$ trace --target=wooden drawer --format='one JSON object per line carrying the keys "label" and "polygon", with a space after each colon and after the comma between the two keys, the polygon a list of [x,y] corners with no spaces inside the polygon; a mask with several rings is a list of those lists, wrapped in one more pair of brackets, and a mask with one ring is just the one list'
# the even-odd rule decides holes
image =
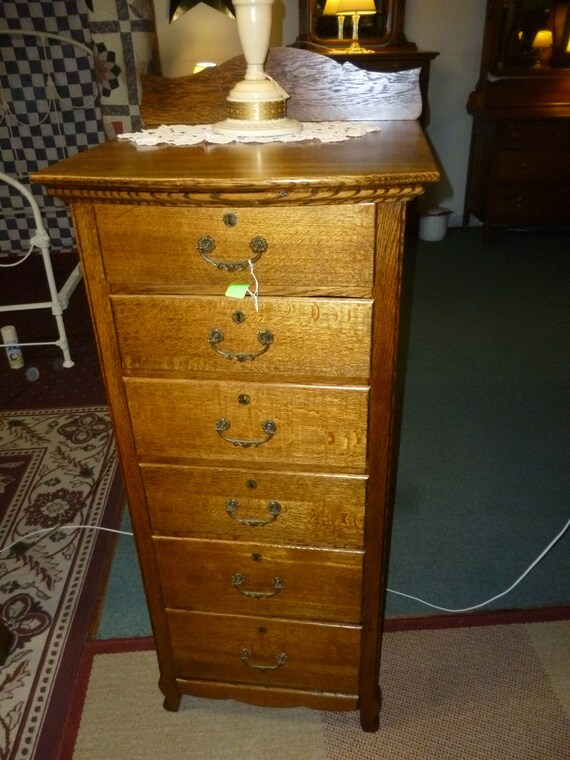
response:
{"label": "wooden drawer", "polygon": [[139,459],[160,461],[178,459],[202,460],[207,463],[237,463],[241,466],[252,466],[256,463],[295,464],[306,468],[348,468],[357,472],[365,472],[369,388],[365,386],[336,387],[229,381],[157,380],[126,377],[125,382],[131,421]]}
{"label": "wooden drawer", "polygon": [[495,180],[503,182],[523,182],[536,185],[550,185],[555,182],[566,182],[570,174],[570,152],[556,152],[547,150],[539,151],[503,151],[498,155],[495,173]]}
{"label": "wooden drawer", "polygon": [[276,546],[230,541],[211,541],[155,537],[154,541],[164,602],[166,607],[207,612],[259,615],[340,622],[359,623],[360,618],[363,552],[359,551],[333,550]]}
{"label": "wooden drawer", "polygon": [[283,621],[260,617],[226,616],[176,611],[168,611],[168,620],[174,654],[175,668],[179,678],[279,686],[335,693],[358,694],[358,673],[360,653],[360,627],[354,626],[330,625],[297,621]]}
{"label": "wooden drawer", "polygon": [[144,464],[142,472],[152,530],[156,533],[197,538],[222,539],[344,548],[361,548],[363,544],[363,529],[367,479],[363,476],[339,476],[260,470],[242,471],[224,468],[154,465]]}
{"label": "wooden drawer", "polygon": [[570,120],[558,119],[529,120],[497,122],[497,139],[500,147],[510,150],[533,150],[542,151],[546,148],[551,151],[567,152],[570,144]]}
{"label": "wooden drawer", "polygon": [[339,299],[260,298],[258,313],[251,298],[240,300],[225,297],[189,296],[146,296],[124,295],[113,297],[113,308],[125,373],[132,374],[138,370],[165,373],[206,372],[224,372],[233,375],[274,373],[296,377],[327,376],[366,381],[370,373],[370,357],[372,302],[367,300]]}
{"label": "wooden drawer", "polygon": [[[102,204],[94,207],[107,278],[115,290],[140,291],[224,293],[228,284],[235,282],[253,282],[247,263],[254,255],[249,245],[254,237],[263,237],[268,248],[254,264],[261,293],[281,292],[322,293],[369,296],[372,288],[375,234],[375,204],[335,206],[217,209]],[[222,266],[242,264],[243,270],[228,271],[205,260],[196,249],[198,241],[206,236],[212,239],[216,247],[208,257]]]}
{"label": "wooden drawer", "polygon": [[563,185],[553,186],[524,184],[516,185],[497,185],[494,189],[494,196],[493,215],[497,221],[504,219],[508,221],[519,220],[523,223],[532,223],[536,221],[542,223],[552,223],[567,224],[570,217],[570,183]]}

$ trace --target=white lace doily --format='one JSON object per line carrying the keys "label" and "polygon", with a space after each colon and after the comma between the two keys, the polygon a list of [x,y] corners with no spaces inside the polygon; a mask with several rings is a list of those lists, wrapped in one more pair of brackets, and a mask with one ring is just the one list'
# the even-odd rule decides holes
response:
{"label": "white lace doily", "polygon": [[184,146],[194,145],[204,142],[222,144],[234,142],[254,143],[281,142],[296,142],[306,140],[318,140],[322,142],[340,142],[372,132],[379,131],[380,127],[374,124],[361,122],[331,121],[322,122],[303,122],[301,131],[295,134],[280,136],[263,137],[259,136],[234,136],[217,134],[212,129],[212,125],[163,125],[154,129],[149,129],[134,133],[127,133],[118,135],[119,139],[129,140],[140,146],[171,145]]}

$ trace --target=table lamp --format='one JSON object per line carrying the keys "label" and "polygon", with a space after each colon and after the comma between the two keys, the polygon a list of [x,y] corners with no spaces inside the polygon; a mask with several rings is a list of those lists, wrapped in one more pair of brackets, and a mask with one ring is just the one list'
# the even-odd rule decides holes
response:
{"label": "table lamp", "polygon": [[539,30],[536,34],[531,46],[537,55],[536,66],[540,68],[548,66],[553,52],[553,35],[551,30]]}
{"label": "table lamp", "polygon": [[365,15],[373,15],[377,12],[374,0],[338,0],[337,15],[342,14],[351,15],[353,27],[352,34],[352,43],[347,50],[348,53],[367,53],[373,52],[361,47],[358,41],[358,31],[360,16]]}

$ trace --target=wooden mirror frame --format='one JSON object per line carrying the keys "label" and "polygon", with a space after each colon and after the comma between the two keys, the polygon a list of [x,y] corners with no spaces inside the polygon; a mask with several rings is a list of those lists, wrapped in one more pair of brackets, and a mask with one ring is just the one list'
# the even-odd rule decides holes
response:
{"label": "wooden mirror frame", "polygon": [[[386,20],[383,34],[379,36],[371,36],[361,35],[360,39],[363,46],[377,52],[387,48],[403,48],[415,50],[416,45],[407,41],[404,32],[405,0],[375,0],[378,8],[379,3],[385,10]],[[317,22],[320,17],[319,7],[324,6],[325,0],[299,0],[299,26],[300,32],[296,43],[307,48],[327,48],[331,50],[341,50],[349,47],[351,41],[346,32],[344,40],[340,40],[336,37],[319,36],[317,29]]]}

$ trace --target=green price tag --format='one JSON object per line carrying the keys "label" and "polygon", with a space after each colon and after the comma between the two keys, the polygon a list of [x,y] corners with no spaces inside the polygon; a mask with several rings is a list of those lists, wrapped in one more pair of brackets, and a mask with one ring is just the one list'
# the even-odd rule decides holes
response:
{"label": "green price tag", "polygon": [[246,295],[249,289],[249,284],[231,283],[227,288],[225,295],[229,297],[239,299],[243,299]]}

